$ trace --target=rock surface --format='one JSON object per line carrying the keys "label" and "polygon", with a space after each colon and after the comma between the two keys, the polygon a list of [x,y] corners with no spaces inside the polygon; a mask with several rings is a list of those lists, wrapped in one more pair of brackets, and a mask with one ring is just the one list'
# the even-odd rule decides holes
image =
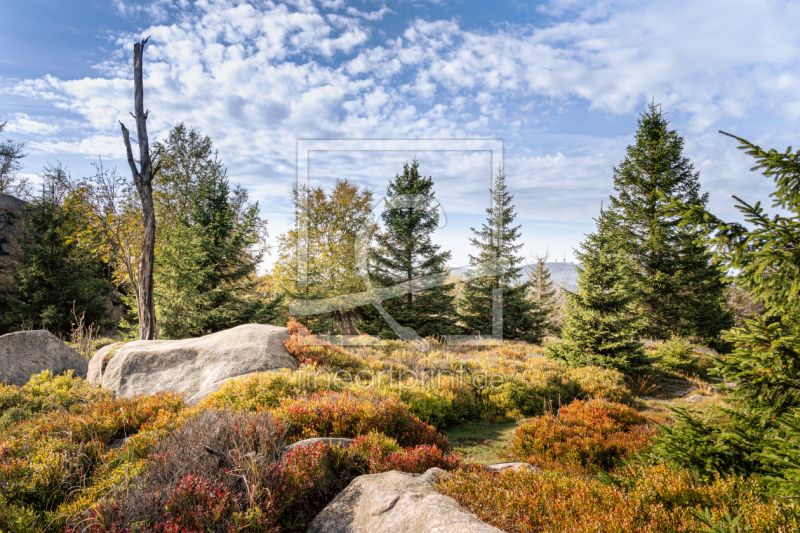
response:
{"label": "rock surface", "polygon": [[523,470],[541,471],[541,469],[532,465],[528,463],[522,462],[511,462],[509,463],[500,463],[486,466],[486,470],[496,472],[502,472],[506,470],[510,470],[516,472]]}
{"label": "rock surface", "polygon": [[228,379],[254,373],[285,368],[294,369],[298,367],[297,361],[286,349],[282,341],[289,338],[286,328],[268,325],[249,324],[197,338],[176,340],[137,341],[107,346],[97,352],[89,363],[88,381],[112,390],[120,398],[164,392],[183,393],[187,402],[194,403],[215,391]]}
{"label": "rock surface", "polygon": [[21,386],[28,382],[31,376],[49,370],[56,375],[65,373],[70,370],[74,370],[75,376],[86,377],[88,365],[86,359],[75,350],[46,330],[35,330],[10,333],[0,336],[0,383]]}
{"label": "rock surface", "polygon": [[306,439],[294,443],[286,447],[286,452],[299,448],[319,443],[324,443],[333,446],[338,446],[344,448],[350,447],[354,439],[346,438],[322,437]]}
{"label": "rock surface", "polygon": [[484,533],[500,533],[500,530],[483,522],[462,507],[453,499],[438,493],[435,488],[436,477],[444,471],[433,468],[421,475],[410,474],[394,471],[358,477],[315,517],[308,529],[307,533],[463,533],[467,532]]}
{"label": "rock surface", "polygon": [[698,394],[694,394],[684,399],[686,400],[683,400],[688,403],[698,403],[703,401],[707,398],[705,396]]}

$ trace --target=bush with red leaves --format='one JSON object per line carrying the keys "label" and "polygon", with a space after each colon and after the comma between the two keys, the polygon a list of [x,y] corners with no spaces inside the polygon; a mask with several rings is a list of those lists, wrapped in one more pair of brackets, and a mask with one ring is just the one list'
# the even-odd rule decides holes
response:
{"label": "bush with red leaves", "polygon": [[321,391],[309,397],[285,398],[272,413],[287,425],[288,431],[287,437],[289,441],[318,437],[336,437],[353,438],[373,432],[378,432],[395,439],[403,447],[425,444],[438,446],[442,450],[450,450],[447,438],[437,432],[434,427],[424,422],[411,413],[407,405],[394,395],[378,396],[367,391],[353,392],[343,392]]}
{"label": "bush with red leaves", "polygon": [[556,414],[549,413],[533,419],[519,427],[515,432],[512,449],[516,455],[540,466],[548,467],[558,465],[578,465],[584,468],[591,465],[606,469],[612,468],[620,460],[647,447],[655,430],[648,424],[648,419],[628,406],[599,400],[593,400],[587,402],[575,401],[564,407]]}

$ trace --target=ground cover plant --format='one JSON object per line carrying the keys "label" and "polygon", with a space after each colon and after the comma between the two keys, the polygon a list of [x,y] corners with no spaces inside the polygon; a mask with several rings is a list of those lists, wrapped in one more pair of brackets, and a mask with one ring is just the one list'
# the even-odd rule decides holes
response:
{"label": "ground cover plant", "polygon": [[[313,350],[297,371],[266,372],[229,381],[191,409],[171,394],[120,400],[74,376],[37,375],[23,387],[0,387],[0,486],[0,530],[85,532],[304,531],[311,519],[355,476],[397,470],[419,474],[435,466],[449,472],[439,487],[488,522],[508,531],[740,531],[727,526],[736,523],[756,531],[789,531],[798,524],[794,506],[771,497],[757,482],[728,476],[705,477],[653,461],[648,450],[660,427],[638,411],[627,377],[613,369],[569,367],[543,357],[541,347],[520,343],[489,346],[449,346],[432,342],[427,353],[399,341],[381,341],[354,347],[335,346],[319,337],[312,337]],[[525,460],[544,471],[490,474],[479,463]],[[321,443],[288,450],[290,444],[312,437],[345,437],[355,439],[348,449]],[[297,327],[287,344],[291,352],[304,345],[302,337],[313,336]]]}

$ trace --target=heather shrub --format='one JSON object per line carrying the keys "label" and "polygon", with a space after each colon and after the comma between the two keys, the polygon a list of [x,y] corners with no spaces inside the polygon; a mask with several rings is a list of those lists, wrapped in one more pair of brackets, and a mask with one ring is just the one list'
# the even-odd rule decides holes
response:
{"label": "heather shrub", "polygon": [[[368,389],[381,396],[396,395],[408,406],[410,411],[421,419],[437,427],[445,427],[469,419],[477,417],[481,414],[475,392],[466,384],[456,377],[452,376],[440,375],[425,381],[411,377],[400,380],[382,379],[380,375],[370,383]],[[362,390],[357,383],[351,386],[351,390]]]}
{"label": "heather shrub", "polygon": [[455,452],[447,452],[435,445],[420,445],[403,449],[396,440],[379,433],[374,433],[358,436],[347,450],[347,456],[357,464],[362,464],[363,473],[374,474],[394,470],[412,473],[423,473],[431,468],[436,467],[446,470],[452,470],[462,466],[461,458]]}
{"label": "heather shrub", "polygon": [[0,429],[14,424],[42,411],[49,411],[57,409],[67,409],[73,405],[78,404],[92,402],[105,398],[109,398],[113,395],[108,391],[92,385],[83,379],[74,376],[74,372],[70,370],[63,375],[54,376],[51,372],[47,370],[39,374],[32,376],[28,383],[20,387],[0,384]]}
{"label": "heather shrub", "polygon": [[620,404],[630,404],[634,401],[633,394],[626,384],[624,374],[616,369],[596,367],[577,367],[568,369],[569,375],[578,385],[580,389],[580,397],[585,400],[592,399],[601,399]]}
{"label": "heather shrub", "polygon": [[287,425],[287,438],[290,442],[308,438],[321,437],[339,437],[352,438],[372,432],[379,432],[396,439],[401,446],[414,446],[420,444],[435,444],[442,449],[450,449],[446,438],[438,433],[435,428],[422,421],[410,412],[408,407],[396,396],[380,396],[368,391],[352,392],[334,392],[327,391],[316,393],[307,398],[285,399],[271,412]]}
{"label": "heather shrub", "polygon": [[697,512],[704,509],[712,520],[724,521],[726,516],[738,516],[741,529],[719,529],[714,531],[790,532],[798,529],[800,518],[796,504],[765,500],[757,485],[736,477],[705,480],[685,471],[661,465],[632,467],[604,483],[593,477],[566,474],[558,471],[532,472],[528,471],[489,473],[476,468],[455,470],[439,479],[438,491],[453,498],[484,521],[509,532],[571,533],[605,531],[640,533],[691,533],[705,530]]}
{"label": "heather shrub", "polygon": [[[137,461],[144,456],[153,439],[176,419],[185,404],[178,396],[160,395],[130,399],[113,399],[109,393],[101,391],[72,376],[53,377],[47,374],[41,374],[22,387],[5,388],[6,398],[14,396],[20,399],[18,407],[27,408],[30,415],[0,428],[0,484],[3,488],[2,515],[16,515],[23,523],[35,516],[42,522],[38,529],[55,528],[74,510],[73,506],[80,500],[80,505],[91,505],[102,495],[98,487],[105,485],[106,477],[113,479],[115,469],[135,470]],[[112,449],[108,445],[130,436],[126,446]]]}
{"label": "heather shrub", "polygon": [[650,442],[653,430],[647,423],[647,419],[629,407],[600,400],[587,401],[576,401],[562,408],[555,414],[549,413],[533,419],[517,428],[511,448],[515,454],[541,466],[551,466],[563,463],[579,465],[583,467],[594,466],[604,469],[612,468],[622,459],[645,448]]}
{"label": "heather shrub", "polygon": [[345,382],[336,374],[322,371],[310,366],[302,366],[296,371],[285,370],[252,374],[244,377],[228,380],[214,393],[201,400],[199,407],[203,409],[241,409],[253,411],[275,407],[279,404],[281,399],[308,395],[323,390],[342,391],[345,387]]}
{"label": "heather shrub", "polygon": [[286,348],[301,364],[316,365],[351,371],[359,371],[364,365],[360,360],[341,347],[332,345],[328,342],[320,339],[297,321],[290,320],[286,327],[291,338],[284,341]]}

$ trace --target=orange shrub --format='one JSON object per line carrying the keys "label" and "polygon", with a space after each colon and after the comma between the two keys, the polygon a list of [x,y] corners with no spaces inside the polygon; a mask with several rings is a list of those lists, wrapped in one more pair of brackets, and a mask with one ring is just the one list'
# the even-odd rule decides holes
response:
{"label": "orange shrub", "polygon": [[291,319],[287,325],[287,329],[291,336],[284,343],[287,349],[301,364],[318,365],[351,370],[357,370],[363,367],[363,363],[341,347],[332,345],[328,342],[320,339],[314,335],[302,324]]}
{"label": "orange shrub", "polygon": [[421,444],[435,444],[441,449],[450,450],[447,438],[438,433],[434,427],[422,421],[410,412],[408,407],[395,395],[377,396],[367,391],[359,392],[339,392],[323,391],[306,398],[284,398],[278,408],[272,411],[275,416],[285,422],[288,428],[287,438],[291,441],[317,437],[339,437],[352,438],[372,432],[379,432],[396,439],[401,446],[413,446]]}
{"label": "orange shrub", "polygon": [[653,430],[647,423],[648,419],[629,407],[601,400],[595,400],[586,402],[576,401],[560,409],[558,414],[549,413],[533,419],[519,427],[515,432],[512,449],[515,454],[541,466],[552,466],[559,463],[573,464],[584,466],[594,465],[606,469],[612,468],[619,460],[641,450],[649,444]]}
{"label": "orange shrub", "polygon": [[583,475],[567,475],[556,471],[534,472],[529,471],[488,473],[479,468],[461,469],[443,476],[437,486],[440,492],[453,498],[484,521],[511,533],[592,533],[596,532],[641,533],[687,533],[707,530],[696,516],[698,510],[707,509],[713,520],[725,523],[727,515],[739,516],[742,529],[717,529],[721,531],[751,531],[781,533],[795,531],[800,524],[800,514],[789,504],[764,501],[756,491],[756,484],[734,477],[708,481],[699,478],[688,472],[660,465],[632,468],[617,486]]}

